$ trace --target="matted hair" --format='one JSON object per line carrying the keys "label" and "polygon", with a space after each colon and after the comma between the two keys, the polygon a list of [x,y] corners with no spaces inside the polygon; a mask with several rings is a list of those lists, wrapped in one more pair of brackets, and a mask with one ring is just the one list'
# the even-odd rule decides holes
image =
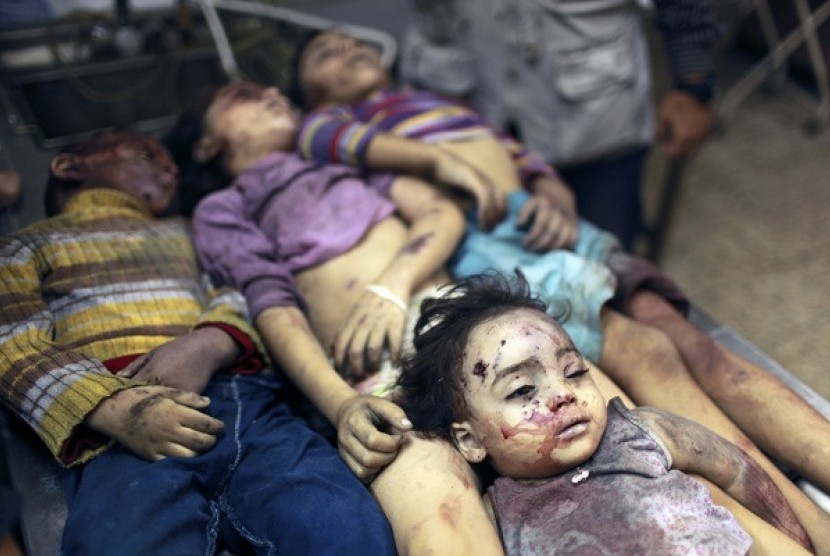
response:
{"label": "matted hair", "polygon": [[[470,414],[465,400],[461,365],[471,332],[484,321],[518,309],[528,309],[547,314],[548,306],[542,299],[532,293],[530,284],[517,268],[512,277],[495,271],[476,275],[458,281],[442,297],[426,299],[422,304],[420,317],[415,327],[414,351],[404,357],[402,373],[398,381],[399,391],[396,398],[413,424],[414,429],[429,437],[451,438],[451,423],[467,420]],[[565,315],[557,314],[553,318],[561,319]]]}

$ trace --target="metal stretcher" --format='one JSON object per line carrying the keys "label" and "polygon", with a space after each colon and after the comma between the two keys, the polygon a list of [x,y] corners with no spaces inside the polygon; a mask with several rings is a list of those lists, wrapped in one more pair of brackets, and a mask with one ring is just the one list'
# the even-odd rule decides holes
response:
{"label": "metal stretcher", "polygon": [[[26,553],[33,556],[57,554],[66,514],[66,507],[58,478],[58,466],[29,427],[5,409],[0,408],[0,483],[9,482],[23,497],[21,527]],[[234,46],[227,29],[227,19],[241,15],[263,18],[302,28],[321,29],[332,27],[336,22],[276,6],[241,0],[197,0],[215,45],[215,52],[226,76],[232,80],[244,74],[250,76],[251,67],[238,57],[239,48]],[[694,306],[690,318],[692,322],[729,348],[773,373],[826,417],[830,420],[830,403],[730,327],[720,325]],[[387,63],[391,64],[397,55],[396,41],[392,35],[373,29],[348,25],[340,26],[381,47]],[[830,512],[830,497],[802,479],[794,477],[800,488],[826,511]],[[62,137],[41,137],[42,145],[54,146],[62,143]],[[145,128],[153,129],[153,125],[164,125],[155,120],[144,122]],[[279,82],[280,76],[272,74],[271,78]],[[7,116],[10,110],[6,100]],[[13,107],[10,113],[18,115]],[[0,101],[6,98],[0,93]]]}
{"label": "metal stretcher", "polygon": [[[792,0],[798,20],[796,27],[782,38],[776,26],[768,0],[746,0],[741,3],[745,15],[756,12],[769,53],[749,69],[738,81],[725,91],[718,105],[719,119],[727,125],[741,103],[763,84],[775,76],[779,88],[799,103],[812,109],[814,115],[805,122],[805,131],[812,133],[820,131],[830,121],[830,81],[827,63],[824,57],[817,30],[830,16],[830,1],[824,0],[814,7],[806,0]],[[782,78],[788,60],[800,46],[806,46],[818,95],[818,99]]]}

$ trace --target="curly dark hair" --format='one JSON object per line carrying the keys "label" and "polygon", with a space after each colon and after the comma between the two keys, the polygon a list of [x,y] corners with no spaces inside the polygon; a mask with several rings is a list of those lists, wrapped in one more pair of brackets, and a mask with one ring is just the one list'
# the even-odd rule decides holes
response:
{"label": "curly dark hair", "polygon": [[[469,418],[469,411],[465,398],[460,368],[471,332],[483,322],[514,310],[523,308],[547,313],[549,308],[545,301],[531,292],[531,285],[517,268],[513,277],[494,271],[476,275],[460,280],[443,297],[426,299],[422,304],[420,317],[415,327],[414,351],[403,358],[396,398],[417,430],[427,437],[451,439],[451,424]],[[558,319],[564,318],[564,313],[551,315]]]}

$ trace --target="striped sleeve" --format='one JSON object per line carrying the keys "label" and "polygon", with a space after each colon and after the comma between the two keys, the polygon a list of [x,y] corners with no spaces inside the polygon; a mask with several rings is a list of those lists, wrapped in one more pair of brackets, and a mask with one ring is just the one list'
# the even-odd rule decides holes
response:
{"label": "striped sleeve", "polygon": [[[10,237],[0,241],[0,356],[0,392],[3,402],[34,429],[54,456],[58,458],[64,445],[80,427],[88,414],[103,400],[123,389],[135,386],[133,381],[110,374],[101,362],[58,345],[52,339],[56,324],[55,319],[40,294],[41,272],[46,266],[29,243]],[[79,455],[75,461],[62,463],[81,463],[106,448],[99,445]]]}
{"label": "striped sleeve", "polygon": [[656,16],[656,23],[662,34],[676,82],[683,81],[684,76],[702,76],[708,79],[714,79],[715,71],[715,61],[714,50],[717,42],[722,34],[710,0],[655,0]]}
{"label": "striped sleeve", "polygon": [[366,151],[369,143],[378,130],[376,127],[356,121],[348,107],[335,107],[315,111],[304,119],[298,138],[298,148],[303,158],[320,162],[344,164],[366,170]]}

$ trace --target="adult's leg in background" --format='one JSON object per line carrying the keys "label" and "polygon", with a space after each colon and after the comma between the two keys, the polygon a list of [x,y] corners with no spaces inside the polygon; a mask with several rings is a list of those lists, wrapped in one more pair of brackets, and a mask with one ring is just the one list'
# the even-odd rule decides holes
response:
{"label": "adult's leg in background", "polygon": [[642,187],[644,167],[648,149],[641,148],[632,152],[571,166],[557,167],[557,169],[574,192],[580,216],[601,228],[614,234],[629,252],[633,251],[637,237],[643,230]]}

